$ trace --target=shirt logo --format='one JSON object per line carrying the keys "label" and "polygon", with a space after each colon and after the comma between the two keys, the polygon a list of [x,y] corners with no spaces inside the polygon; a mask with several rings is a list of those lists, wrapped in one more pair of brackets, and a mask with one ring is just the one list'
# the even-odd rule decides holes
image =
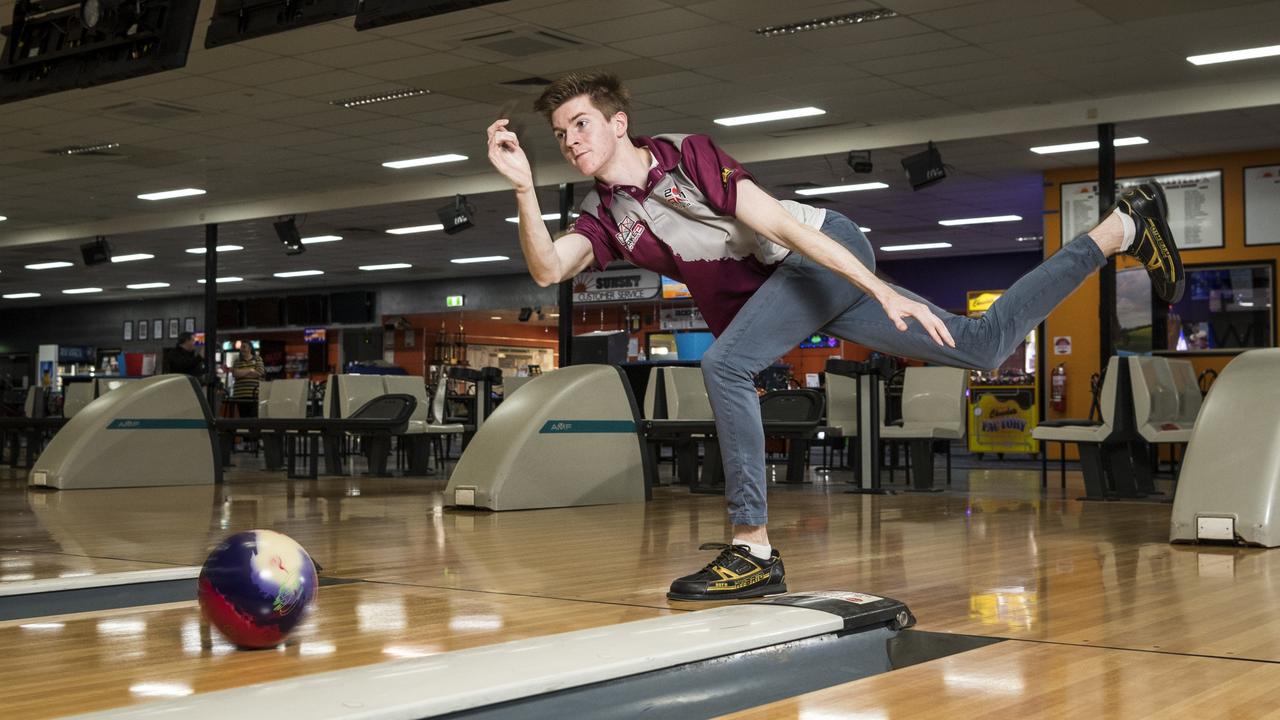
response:
{"label": "shirt logo", "polygon": [[722,167],[721,174],[722,184],[726,187],[728,186],[730,178],[731,178],[735,171],[736,170],[726,167]]}
{"label": "shirt logo", "polygon": [[664,199],[670,204],[677,207],[686,208],[690,207],[690,202],[677,185],[674,184],[663,192]]}
{"label": "shirt logo", "polygon": [[631,217],[626,217],[619,225],[619,232],[615,234],[616,240],[625,247],[628,251],[632,250],[645,229],[642,223]]}

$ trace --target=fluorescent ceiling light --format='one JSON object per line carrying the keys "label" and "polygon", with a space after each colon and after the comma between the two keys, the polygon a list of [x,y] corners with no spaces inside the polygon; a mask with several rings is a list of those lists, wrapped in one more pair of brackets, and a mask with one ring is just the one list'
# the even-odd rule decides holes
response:
{"label": "fluorescent ceiling light", "polygon": [[299,239],[302,244],[315,244],[339,241],[343,239],[342,236],[332,235],[323,235],[319,236],[316,236]]}
{"label": "fluorescent ceiling light", "polygon": [[871,228],[862,226],[859,226],[859,230],[864,233],[871,232]]}
{"label": "fluorescent ceiling light", "polygon": [[500,316],[490,316],[490,319],[493,320],[500,320],[503,318]]}
{"label": "fluorescent ceiling light", "polygon": [[[220,277],[215,279],[215,282],[219,284],[224,283],[240,282],[244,280],[242,277],[230,276],[225,277]],[[200,284],[204,284],[207,282],[202,278],[196,281]]]}
{"label": "fluorescent ceiling light", "polygon": [[50,262],[45,262],[26,265],[25,268],[31,270],[42,270],[59,268],[72,266],[72,263],[63,261],[54,261]]}
{"label": "fluorescent ceiling light", "polygon": [[23,299],[41,297],[41,293],[31,292],[24,292],[20,293],[5,294],[1,297],[5,299]]}
{"label": "fluorescent ceiling light", "polygon": [[445,163],[463,161],[467,160],[468,156],[457,154],[446,154],[442,155],[385,162],[381,166],[396,169],[400,169]]}
{"label": "fluorescent ceiling light", "polygon": [[207,192],[203,189],[191,188],[180,189],[142,194],[136,196],[140,199],[153,201],[199,195],[203,195]]}
{"label": "fluorescent ceiling light", "polygon": [[956,226],[993,223],[1019,221],[1023,218],[1017,215],[1003,215],[1001,216],[981,217],[944,220],[938,221],[940,225],[951,227]]}
{"label": "fluorescent ceiling light", "polygon": [[164,282],[151,282],[149,283],[142,283],[126,285],[126,289],[137,290],[164,288],[170,287],[170,283]]}
{"label": "fluorescent ceiling light", "polygon": [[488,262],[505,261],[511,259],[506,256],[496,255],[498,256],[486,256],[467,258],[463,258],[451,259],[450,263],[463,264]]}
{"label": "fluorescent ceiling light", "polygon": [[300,270],[298,271],[278,272],[273,274],[274,277],[279,278],[288,278],[321,275],[325,272],[321,270]]}
{"label": "fluorescent ceiling light", "polygon": [[385,264],[380,264],[359,266],[359,269],[363,271],[373,271],[390,270],[411,268],[413,265],[406,263],[389,263]]}
{"label": "fluorescent ceiling light", "polygon": [[1187,61],[1195,65],[1206,65],[1275,56],[1280,54],[1280,45],[1270,46],[1185,57]]}
{"label": "fluorescent ceiling light", "polygon": [[[216,252],[226,252],[243,250],[242,246],[229,244],[227,245],[219,245],[215,247]],[[188,253],[201,255],[206,253],[206,248],[202,247],[195,248],[189,248],[184,251]]]}
{"label": "fluorescent ceiling light", "polygon": [[7,217],[5,216],[0,215],[0,222],[7,220]]}
{"label": "fluorescent ceiling light", "polygon": [[369,104],[388,101],[429,94],[430,90],[409,87],[405,87],[398,90],[394,90],[381,93],[354,97],[330,101],[330,104],[339,105],[345,108],[351,108]]}
{"label": "fluorescent ceiling light", "polygon": [[767,38],[841,26],[859,24],[865,22],[894,18],[899,15],[896,11],[880,8],[876,8],[855,13],[808,20],[808,21],[778,26],[769,26],[758,28],[753,32],[763,37]]}
{"label": "fluorescent ceiling light", "polygon": [[143,253],[132,254],[111,257],[111,263],[117,263],[137,261],[149,259],[153,259],[155,256],[151,254]]}
{"label": "fluorescent ceiling light", "polygon": [[[1030,151],[1037,154],[1048,154],[1099,149],[1099,141],[1091,141],[1032,147]],[[1138,136],[1117,138],[1113,142],[1113,147],[1147,144],[1148,139]]]}
{"label": "fluorescent ceiling light", "polygon": [[733,126],[820,115],[825,114],[824,110],[814,107],[797,108],[749,115],[715,119],[714,123],[726,126]]}
{"label": "fluorescent ceiling light", "polygon": [[888,188],[888,184],[881,182],[868,182],[868,183],[797,189],[796,194],[805,196],[812,195],[828,194],[859,191]]}
{"label": "fluorescent ceiling light", "polygon": [[[560,219],[560,213],[556,212],[557,213],[544,213],[540,216],[542,220],[547,221]],[[513,217],[506,218],[504,219],[508,222],[519,224],[519,216]],[[574,218],[579,216],[579,213],[571,212],[569,217]]]}
{"label": "fluorescent ceiling light", "polygon": [[434,224],[432,225],[426,225],[387,229],[386,233],[395,235],[421,233],[442,230],[443,224]]}
{"label": "fluorescent ceiling light", "polygon": [[62,294],[89,294],[102,292],[102,288],[92,287],[86,287],[82,288],[64,289]]}
{"label": "fluorescent ceiling light", "polygon": [[940,249],[953,247],[950,243],[942,242],[926,243],[888,246],[883,246],[878,249],[889,252],[935,249]]}

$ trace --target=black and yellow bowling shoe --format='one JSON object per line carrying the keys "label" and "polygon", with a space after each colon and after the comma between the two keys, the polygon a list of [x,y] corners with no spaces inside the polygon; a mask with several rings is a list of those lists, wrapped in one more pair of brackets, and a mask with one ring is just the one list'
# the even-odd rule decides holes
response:
{"label": "black and yellow bowling shoe", "polygon": [[668,599],[695,601],[742,599],[759,597],[786,592],[784,569],[779,553],[775,548],[768,560],[761,560],[751,555],[747,546],[718,543],[708,543],[701,546],[701,550],[720,549],[719,555],[699,572],[676,579],[667,595]]}
{"label": "black and yellow bowling shoe", "polygon": [[1155,180],[1147,180],[1140,184],[1124,190],[1117,200],[1116,207],[1131,218],[1136,226],[1136,238],[1126,253],[1142,262],[1151,278],[1153,290],[1164,302],[1175,303],[1182,297],[1185,287],[1183,268],[1173,236],[1167,223],[1167,204],[1163,190]]}

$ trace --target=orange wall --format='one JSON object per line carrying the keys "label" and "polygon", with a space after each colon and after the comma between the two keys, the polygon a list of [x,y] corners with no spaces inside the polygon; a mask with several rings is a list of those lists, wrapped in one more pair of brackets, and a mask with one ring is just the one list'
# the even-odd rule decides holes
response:
{"label": "orange wall", "polygon": [[[1140,163],[1117,164],[1117,177],[1123,178],[1217,169],[1222,171],[1224,248],[1182,251],[1183,264],[1280,259],[1280,246],[1244,246],[1243,171],[1244,167],[1280,163],[1280,148],[1241,153],[1184,158]],[[1100,336],[1098,275],[1094,275],[1047,318],[1046,370],[1051,370],[1060,362],[1065,364],[1068,376],[1068,404],[1065,412],[1047,411],[1048,417],[1087,417],[1092,399],[1088,379],[1099,370]],[[1096,180],[1096,166],[1045,172],[1044,250],[1047,257],[1061,247],[1060,184]],[[1221,371],[1234,355],[1189,356],[1199,373],[1209,368]],[[1054,356],[1051,343],[1054,336],[1072,336],[1072,355]],[[1117,268],[1136,267],[1136,261],[1122,257]]]}
{"label": "orange wall", "polygon": [[[460,331],[458,318],[438,314],[394,315],[407,320],[414,330],[415,342],[413,347],[405,347],[403,331],[395,331],[394,362],[411,374],[427,376],[427,366],[434,364],[436,340],[443,320],[450,339]],[[514,347],[527,347],[548,348],[558,352],[558,338],[555,326],[539,326],[525,323],[476,319],[470,319],[460,323],[468,344],[499,345]]]}

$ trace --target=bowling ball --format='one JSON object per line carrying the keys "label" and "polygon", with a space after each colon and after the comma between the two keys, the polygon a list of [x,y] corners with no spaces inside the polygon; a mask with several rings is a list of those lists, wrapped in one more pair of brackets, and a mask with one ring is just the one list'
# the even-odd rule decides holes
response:
{"label": "bowling ball", "polygon": [[231,642],[244,648],[265,648],[279,645],[303,619],[311,606],[318,584],[314,563],[303,547],[287,536],[273,531],[259,529],[237,533],[224,540],[208,555],[198,579],[198,599],[202,615]]}

